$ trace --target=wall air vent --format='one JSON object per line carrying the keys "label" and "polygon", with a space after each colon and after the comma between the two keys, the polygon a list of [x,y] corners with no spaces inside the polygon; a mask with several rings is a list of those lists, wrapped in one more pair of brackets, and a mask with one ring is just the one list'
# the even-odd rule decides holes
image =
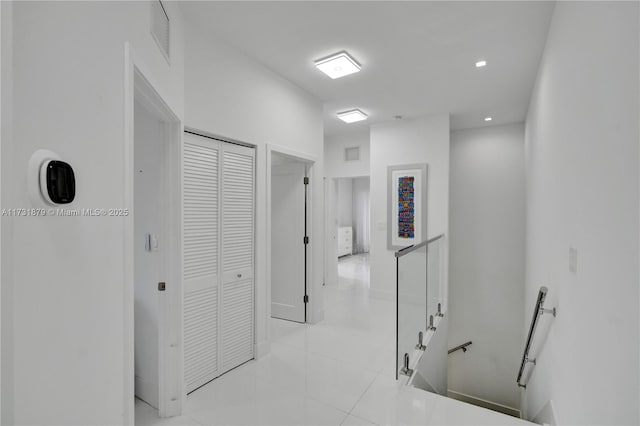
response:
{"label": "wall air vent", "polygon": [[358,161],[359,159],[359,147],[348,147],[350,148],[345,148],[345,161]]}
{"label": "wall air vent", "polygon": [[160,0],[151,2],[151,32],[167,61],[170,61],[170,23],[168,15],[163,4]]}

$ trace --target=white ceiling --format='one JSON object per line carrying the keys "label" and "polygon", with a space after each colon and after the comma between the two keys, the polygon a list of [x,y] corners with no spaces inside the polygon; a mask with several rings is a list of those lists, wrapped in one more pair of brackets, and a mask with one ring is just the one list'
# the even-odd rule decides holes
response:
{"label": "white ceiling", "polygon": [[[334,135],[367,127],[372,123],[392,120],[395,115],[410,117],[450,111],[454,129],[485,126],[483,118],[490,114],[493,118],[492,125],[520,121],[524,119],[546,38],[554,3],[543,1],[482,2],[352,1],[287,2],[262,1],[252,2],[186,2],[181,4],[186,18],[229,43],[317,97],[325,104],[325,134]],[[316,69],[313,61],[341,50],[347,50],[362,66],[362,71],[333,81]],[[358,107],[371,117],[366,122],[346,124],[337,119],[336,112]],[[486,58],[488,67],[476,70],[475,61]]]}

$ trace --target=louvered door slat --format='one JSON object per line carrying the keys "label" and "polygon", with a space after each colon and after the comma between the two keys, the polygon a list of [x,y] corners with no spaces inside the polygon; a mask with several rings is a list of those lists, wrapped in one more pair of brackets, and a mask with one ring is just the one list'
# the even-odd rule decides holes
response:
{"label": "louvered door slat", "polygon": [[219,305],[220,301],[219,278],[219,220],[220,200],[219,169],[220,155],[219,144],[193,135],[185,135],[184,154],[184,271],[185,288],[184,309],[184,370],[187,393],[219,376],[219,334],[220,318]]}
{"label": "louvered door slat", "polygon": [[246,149],[246,152],[224,151],[223,156],[223,189],[224,193],[223,204],[224,213],[223,234],[223,272],[232,273],[240,269],[253,269],[253,215],[254,205],[253,150]]}
{"label": "louvered door slat", "polygon": [[221,320],[222,372],[227,371],[253,358],[254,328],[254,286],[253,279],[254,257],[254,150],[242,147],[223,147],[222,160],[223,225],[222,230],[222,315]]}
{"label": "louvered door slat", "polygon": [[222,371],[225,372],[253,358],[253,280],[251,280],[223,284],[222,329]]}
{"label": "louvered door slat", "polygon": [[[206,289],[187,293],[184,298],[187,303],[196,299],[209,302],[208,307],[204,312],[197,312],[185,305],[185,379],[188,392],[215,378],[218,374],[218,358],[217,354],[218,340],[218,313],[217,306],[218,287],[211,287]],[[208,345],[212,350],[201,350],[202,346]]]}

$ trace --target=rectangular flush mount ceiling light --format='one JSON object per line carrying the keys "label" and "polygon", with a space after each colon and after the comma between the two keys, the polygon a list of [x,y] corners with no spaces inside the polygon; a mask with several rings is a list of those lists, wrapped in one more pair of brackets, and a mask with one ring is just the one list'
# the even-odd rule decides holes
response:
{"label": "rectangular flush mount ceiling light", "polygon": [[321,71],[333,79],[335,79],[358,72],[360,71],[361,67],[345,50],[328,57],[315,61],[315,66]]}
{"label": "rectangular flush mount ceiling light", "polygon": [[353,109],[355,110],[351,110],[337,113],[338,118],[346,123],[352,123],[365,120],[367,119],[367,115],[358,109]]}

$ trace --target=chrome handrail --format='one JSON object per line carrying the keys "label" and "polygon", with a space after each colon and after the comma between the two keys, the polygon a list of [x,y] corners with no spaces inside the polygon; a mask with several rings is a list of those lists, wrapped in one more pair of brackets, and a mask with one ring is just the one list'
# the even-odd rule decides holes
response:
{"label": "chrome handrail", "polygon": [[466,352],[467,351],[467,347],[471,345],[472,343],[472,341],[467,341],[469,342],[464,343],[453,348],[448,350],[448,354],[454,353],[455,352],[459,350],[463,350],[463,352]]}
{"label": "chrome handrail", "polygon": [[424,246],[432,243],[444,237],[444,234],[440,234],[440,235],[413,245],[408,246],[401,249],[395,252],[395,257],[398,258],[410,253]]}
{"label": "chrome handrail", "polygon": [[522,384],[521,381],[526,364],[531,363],[536,364],[536,359],[529,359],[529,353],[534,335],[540,316],[546,313],[551,313],[555,318],[556,314],[556,308],[548,309],[544,309],[543,306],[548,291],[547,287],[542,286],[539,291],[534,311],[523,355],[517,379],[517,383],[519,387],[526,388],[526,384]]}

